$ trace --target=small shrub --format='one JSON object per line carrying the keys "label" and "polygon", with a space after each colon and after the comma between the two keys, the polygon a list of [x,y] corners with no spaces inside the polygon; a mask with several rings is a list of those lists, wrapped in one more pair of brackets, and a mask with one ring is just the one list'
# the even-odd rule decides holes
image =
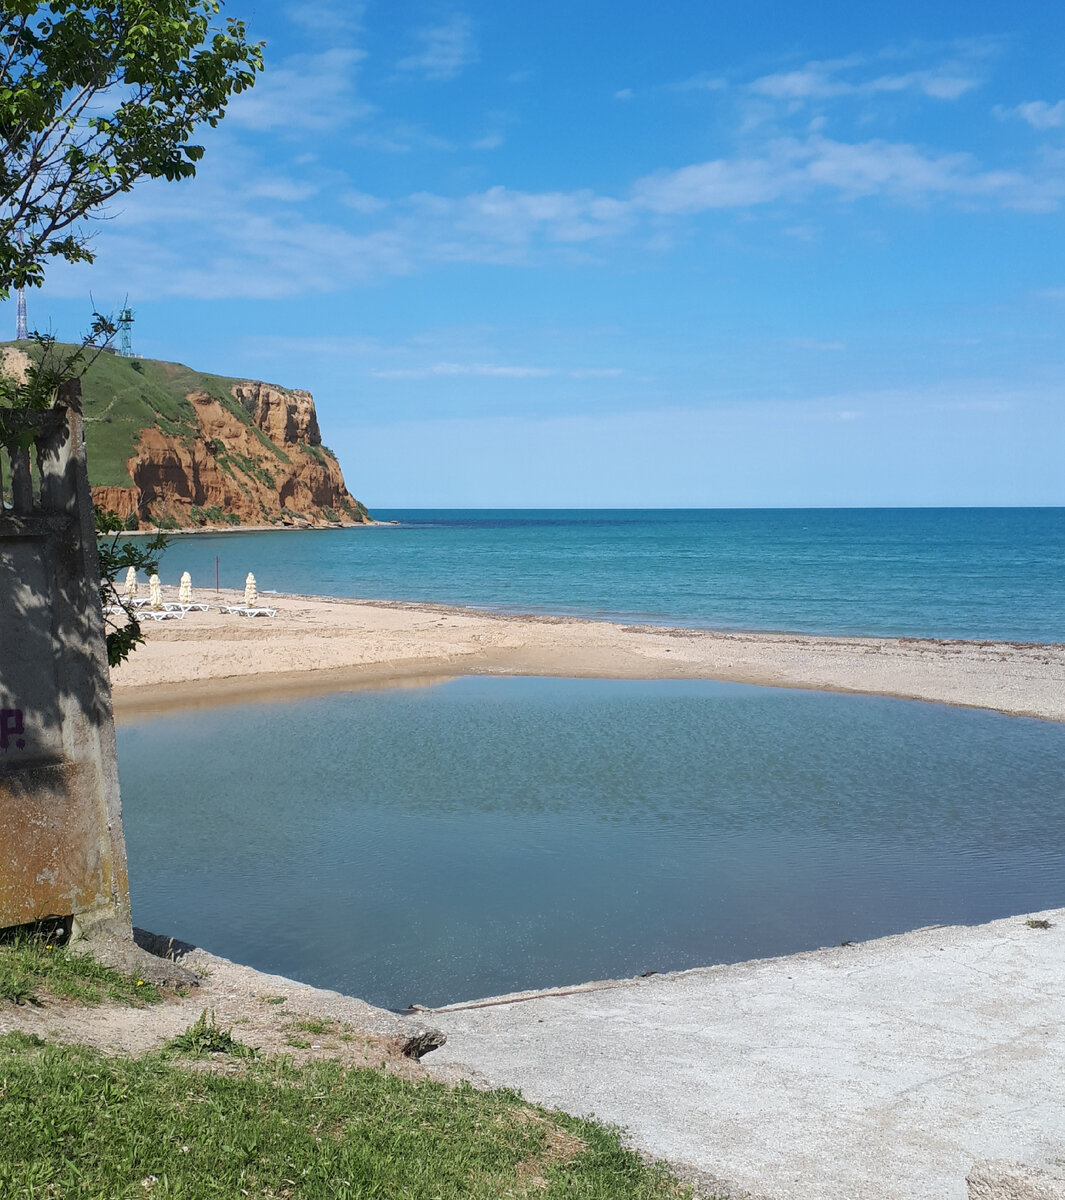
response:
{"label": "small shrub", "polygon": [[202,1058],[214,1054],[226,1054],[238,1057],[253,1057],[257,1054],[254,1048],[238,1041],[229,1030],[220,1029],[215,1022],[214,1013],[204,1009],[195,1023],[165,1044],[164,1051],[181,1054],[191,1058]]}

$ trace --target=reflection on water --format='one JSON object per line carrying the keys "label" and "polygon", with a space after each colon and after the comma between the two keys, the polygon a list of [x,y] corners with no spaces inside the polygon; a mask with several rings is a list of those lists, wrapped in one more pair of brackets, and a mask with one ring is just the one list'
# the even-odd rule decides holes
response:
{"label": "reflection on water", "polygon": [[514,990],[779,954],[941,922],[973,922],[1065,904],[1065,726],[913,702],[707,682],[465,678],[429,688],[351,693],[185,714],[123,727],[118,735],[135,922],[259,967],[347,991],[386,1006],[432,1005]]}

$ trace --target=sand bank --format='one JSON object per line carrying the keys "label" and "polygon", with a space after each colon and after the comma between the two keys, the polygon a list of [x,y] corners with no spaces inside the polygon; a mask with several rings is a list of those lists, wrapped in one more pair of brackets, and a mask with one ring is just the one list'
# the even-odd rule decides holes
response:
{"label": "sand bank", "polygon": [[[359,687],[424,683],[465,674],[530,675],[619,678],[714,679],[756,684],[878,694],[992,709],[1065,722],[1065,645],[888,638],[828,637],[665,628],[539,615],[518,615],[425,604],[264,595],[261,601],[277,608],[277,618],[247,619],[210,612],[188,614],[185,620],[146,625],[147,643],[113,674],[116,713],[120,719],[181,707],[286,697]],[[242,594],[224,591],[216,598],[224,603],[241,603]]]}

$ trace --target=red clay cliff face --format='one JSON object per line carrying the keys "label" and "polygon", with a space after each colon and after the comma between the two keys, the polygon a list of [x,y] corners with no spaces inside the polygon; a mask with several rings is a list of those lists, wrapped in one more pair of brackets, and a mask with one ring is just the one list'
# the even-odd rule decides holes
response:
{"label": "red clay cliff face", "polygon": [[194,436],[169,435],[156,427],[144,429],[128,466],[132,488],[100,487],[93,489],[94,502],[125,517],[135,513],[141,523],[185,526],[238,524],[349,525],[367,522],[366,511],[347,491],[338,462],[323,448],[312,396],[308,392],[282,391],[262,383],[248,382],[234,386],[232,395],[248,418],[243,420],[205,391],[187,394],[195,410],[198,429]]}

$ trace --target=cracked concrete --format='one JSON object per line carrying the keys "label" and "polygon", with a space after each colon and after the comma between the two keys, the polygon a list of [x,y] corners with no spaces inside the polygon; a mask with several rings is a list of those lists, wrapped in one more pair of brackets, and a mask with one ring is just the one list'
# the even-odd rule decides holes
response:
{"label": "cracked concrete", "polygon": [[1065,1158],[1065,909],[1041,914],[1050,928],[1031,927],[1024,915],[974,927],[943,927],[782,958],[502,998],[433,1011],[432,1022],[447,1034],[447,1044],[424,1061],[432,1073],[464,1072],[491,1084],[519,1087],[530,1100],[621,1124],[637,1147],[668,1160],[700,1184],[705,1193],[787,1200],[966,1200],[966,1176],[978,1158],[1017,1160],[1056,1172]]}

